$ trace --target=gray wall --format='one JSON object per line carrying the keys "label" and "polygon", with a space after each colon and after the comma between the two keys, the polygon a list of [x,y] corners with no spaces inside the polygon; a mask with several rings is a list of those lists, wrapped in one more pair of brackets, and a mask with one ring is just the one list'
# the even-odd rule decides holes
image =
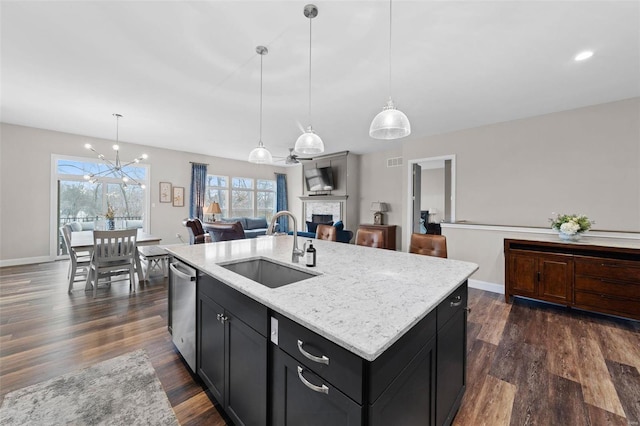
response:
{"label": "gray wall", "polygon": [[[476,128],[430,137],[423,140],[393,141],[394,150],[362,155],[363,168],[361,216],[362,222],[371,222],[364,214],[368,211],[369,195],[392,203],[393,210],[388,222],[402,225],[404,237],[407,224],[408,180],[407,163],[412,160],[455,154],[456,158],[456,220],[473,223],[548,228],[552,212],[583,213],[596,221],[595,230],[640,232],[640,97],[626,100]],[[502,235],[495,239],[496,232],[466,229],[446,230],[450,257],[476,262],[481,266],[473,278],[503,285]],[[396,169],[383,168],[382,159],[402,154],[404,167]],[[406,240],[402,249],[407,250]]]}
{"label": "gray wall", "polygon": [[[50,242],[52,231],[50,226],[51,174],[51,155],[55,154],[91,158],[96,157],[84,148],[85,143],[90,143],[109,158],[113,141],[7,124],[2,123],[0,127],[0,258],[1,264],[23,263],[21,259],[46,261],[50,259]],[[161,244],[181,243],[175,233],[180,233],[184,240],[188,241],[187,229],[180,222],[189,215],[189,193],[191,169],[190,161],[208,163],[208,172],[212,174],[257,178],[274,179],[274,172],[289,173],[294,169],[264,165],[256,165],[245,162],[120,142],[120,153],[125,159],[132,158],[145,151],[150,157],[144,162],[151,165],[149,186],[151,201],[149,232],[162,239]],[[169,203],[159,203],[159,181],[171,183],[185,188],[185,207],[174,207]],[[296,194],[301,188],[298,176],[288,177],[289,194]]]}

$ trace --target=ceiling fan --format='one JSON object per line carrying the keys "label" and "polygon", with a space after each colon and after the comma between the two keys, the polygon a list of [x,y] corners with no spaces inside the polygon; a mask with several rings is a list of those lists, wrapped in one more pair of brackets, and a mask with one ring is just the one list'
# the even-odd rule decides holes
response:
{"label": "ceiling fan", "polygon": [[301,157],[294,153],[294,148],[289,148],[289,155],[286,157],[284,159],[285,164],[290,165],[295,164],[299,164],[301,160],[302,161],[313,160],[313,158],[305,158]]}

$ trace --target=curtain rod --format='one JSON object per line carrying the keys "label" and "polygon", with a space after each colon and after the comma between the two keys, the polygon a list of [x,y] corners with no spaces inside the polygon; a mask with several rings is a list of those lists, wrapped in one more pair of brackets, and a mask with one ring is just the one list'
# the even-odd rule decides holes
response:
{"label": "curtain rod", "polygon": [[188,162],[192,164],[204,165],[208,166],[210,164],[206,163],[201,163],[190,161]]}

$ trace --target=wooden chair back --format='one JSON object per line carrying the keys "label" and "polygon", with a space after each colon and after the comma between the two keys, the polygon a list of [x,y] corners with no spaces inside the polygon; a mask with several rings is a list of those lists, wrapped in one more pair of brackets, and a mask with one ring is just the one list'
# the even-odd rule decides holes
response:
{"label": "wooden chair back", "polygon": [[331,241],[336,241],[337,237],[337,229],[333,225],[319,224],[316,229],[316,239]]}
{"label": "wooden chair back", "polygon": [[437,257],[448,258],[447,249],[446,237],[442,235],[423,234],[413,233],[411,237],[409,253],[412,253]]}
{"label": "wooden chair back", "polygon": [[356,245],[367,246],[369,247],[380,248],[384,247],[384,235],[382,230],[376,229],[358,229],[356,233]]}

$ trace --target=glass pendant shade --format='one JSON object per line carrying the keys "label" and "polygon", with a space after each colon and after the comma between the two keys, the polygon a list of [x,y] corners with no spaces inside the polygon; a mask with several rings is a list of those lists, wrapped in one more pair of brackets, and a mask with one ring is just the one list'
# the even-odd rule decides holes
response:
{"label": "glass pendant shade", "polygon": [[324,152],[324,144],[322,140],[313,130],[310,125],[305,132],[301,135],[299,137],[296,142],[294,147],[294,151],[300,154],[304,154],[308,155],[319,154]]}
{"label": "glass pendant shade", "polygon": [[268,164],[272,163],[272,156],[270,152],[265,148],[263,143],[264,142],[260,141],[257,147],[250,152],[248,160],[249,162],[259,164]]}
{"label": "glass pendant shade", "polygon": [[369,135],[376,139],[383,139],[388,140],[401,138],[410,135],[411,131],[410,123],[406,115],[401,111],[395,108],[393,102],[390,98],[387,104],[380,113],[375,116],[370,126]]}

